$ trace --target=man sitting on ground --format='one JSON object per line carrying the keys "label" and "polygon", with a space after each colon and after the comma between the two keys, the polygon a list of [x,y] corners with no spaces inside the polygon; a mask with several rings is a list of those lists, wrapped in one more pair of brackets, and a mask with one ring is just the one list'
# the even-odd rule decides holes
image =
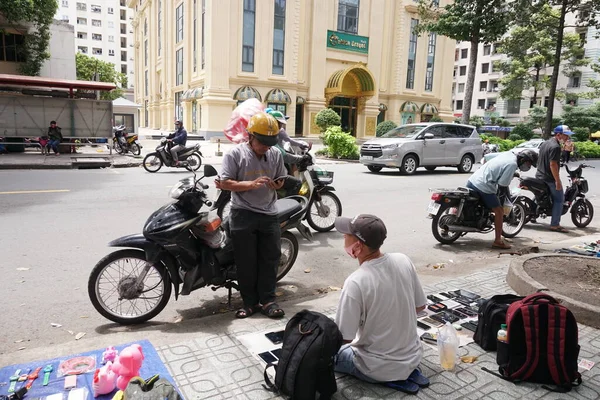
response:
{"label": "man sitting on ground", "polygon": [[428,387],[429,381],[417,368],[421,361],[423,351],[417,332],[417,313],[425,308],[426,298],[412,262],[407,256],[401,253],[383,253],[379,250],[387,235],[387,230],[381,219],[372,215],[362,214],[353,218],[337,217],[334,225],[339,232],[343,233],[345,250],[351,257],[358,260],[359,268],[348,277],[344,284],[337,313],[335,320],[343,336],[344,344],[336,357],[335,368],[337,372],[350,374],[369,383],[381,383],[407,393],[417,393],[420,387]]}

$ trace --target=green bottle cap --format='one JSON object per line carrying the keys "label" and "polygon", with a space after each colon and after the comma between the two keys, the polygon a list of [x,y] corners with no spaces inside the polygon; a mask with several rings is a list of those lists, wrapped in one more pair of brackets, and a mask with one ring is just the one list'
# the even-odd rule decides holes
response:
{"label": "green bottle cap", "polygon": [[501,329],[506,329],[507,327],[507,325],[505,324],[501,324]]}

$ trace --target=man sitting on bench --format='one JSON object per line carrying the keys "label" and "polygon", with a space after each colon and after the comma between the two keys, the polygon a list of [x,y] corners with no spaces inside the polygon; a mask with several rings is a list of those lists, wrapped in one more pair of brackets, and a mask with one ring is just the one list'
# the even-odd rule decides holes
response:
{"label": "man sitting on bench", "polygon": [[51,121],[50,126],[48,129],[48,138],[49,136],[48,146],[54,151],[55,155],[59,156],[59,146],[62,140],[61,128],[57,126],[56,121]]}

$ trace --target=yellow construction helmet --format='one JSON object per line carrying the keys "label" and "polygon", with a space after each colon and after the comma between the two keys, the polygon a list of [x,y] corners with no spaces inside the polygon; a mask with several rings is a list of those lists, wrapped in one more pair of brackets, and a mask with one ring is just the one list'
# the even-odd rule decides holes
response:
{"label": "yellow construction helmet", "polygon": [[254,136],[263,144],[267,146],[273,146],[277,144],[278,140],[277,136],[278,134],[278,124],[276,119],[267,113],[259,112],[251,117],[247,127],[247,131]]}

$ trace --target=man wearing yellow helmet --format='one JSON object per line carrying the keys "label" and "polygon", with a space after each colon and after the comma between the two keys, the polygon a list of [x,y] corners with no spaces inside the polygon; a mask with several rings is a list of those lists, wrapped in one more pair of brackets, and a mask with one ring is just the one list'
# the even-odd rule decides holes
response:
{"label": "man wearing yellow helmet", "polygon": [[245,318],[259,311],[271,318],[283,317],[284,312],[275,302],[276,273],[281,258],[281,233],[275,203],[277,199],[276,190],[281,189],[285,181],[275,179],[287,175],[281,154],[277,149],[271,147],[277,144],[278,125],[276,120],[268,114],[261,112],[253,116],[248,123],[249,142],[239,144],[224,156],[220,180],[215,181],[217,188],[232,191],[232,207],[230,215],[230,228],[240,292],[245,306],[236,312],[236,318]]}

